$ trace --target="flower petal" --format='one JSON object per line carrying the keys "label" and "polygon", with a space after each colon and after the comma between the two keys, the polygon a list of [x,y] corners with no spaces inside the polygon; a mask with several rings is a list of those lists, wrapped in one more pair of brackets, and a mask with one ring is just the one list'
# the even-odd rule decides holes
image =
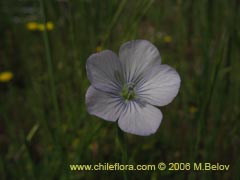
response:
{"label": "flower petal", "polygon": [[92,86],[90,86],[87,91],[86,96],[86,103],[89,114],[97,116],[104,119],[108,121],[116,121],[119,117],[124,108],[124,104],[120,97],[114,93],[107,93],[96,89]]}
{"label": "flower petal", "polygon": [[119,57],[121,62],[123,66],[125,79],[128,82],[132,82],[137,81],[137,80],[141,74],[149,68],[153,66],[157,63],[157,64],[161,64],[161,58],[158,50],[154,45],[149,42],[145,40],[133,40],[123,44],[120,48],[119,53]]}
{"label": "flower petal", "polygon": [[180,87],[180,84],[181,80],[179,75],[174,68],[171,67],[167,65],[157,65],[144,74],[143,78],[137,85],[137,94],[140,99],[149,103],[150,104],[158,106],[163,106],[168,104],[174,99],[178,92]]}
{"label": "flower petal", "polygon": [[94,87],[103,91],[110,92],[114,90],[119,90],[120,88],[120,78],[121,72],[120,74],[121,69],[121,65],[119,60],[116,54],[113,52],[109,50],[105,50],[99,53],[96,53],[90,56],[87,61],[86,67],[87,71],[87,75],[91,83]]}
{"label": "flower petal", "polygon": [[142,105],[136,102],[132,101],[127,104],[123,113],[121,113],[118,123],[120,128],[124,131],[130,133],[143,136],[147,136],[156,132],[161,122],[162,118],[162,114],[160,110],[156,108],[151,105],[147,104]]}

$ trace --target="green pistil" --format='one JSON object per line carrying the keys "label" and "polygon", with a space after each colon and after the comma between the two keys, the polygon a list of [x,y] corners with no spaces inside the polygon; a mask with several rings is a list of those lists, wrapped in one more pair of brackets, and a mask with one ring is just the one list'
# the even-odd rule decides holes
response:
{"label": "green pistil", "polygon": [[122,96],[125,101],[129,101],[135,98],[135,94],[136,95],[134,91],[134,86],[131,84],[127,84],[126,86],[125,84],[120,94]]}

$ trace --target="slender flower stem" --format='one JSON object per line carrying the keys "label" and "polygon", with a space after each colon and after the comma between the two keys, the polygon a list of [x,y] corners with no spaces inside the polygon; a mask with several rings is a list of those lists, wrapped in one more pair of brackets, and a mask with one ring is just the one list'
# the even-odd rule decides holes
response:
{"label": "slender flower stem", "polygon": [[[127,164],[127,148],[126,143],[123,132],[118,128],[120,127],[117,127],[117,137],[116,135],[117,139],[116,140],[117,144],[120,148],[120,149],[122,156],[121,163],[123,164]],[[123,171],[124,180],[127,180],[128,179],[127,176],[126,170]]]}
{"label": "slender flower stem", "polygon": [[199,117],[199,124],[197,134],[197,138],[196,140],[194,152],[195,152],[194,156],[194,160],[196,161],[199,154],[199,149],[200,143],[203,137],[206,126],[206,124],[204,121],[204,119],[206,119],[208,114],[208,110],[211,102],[214,90],[215,89],[218,76],[220,68],[221,65],[224,57],[225,57],[224,54],[226,50],[226,47],[228,43],[228,39],[229,39],[225,32],[224,32],[222,36],[221,42],[222,46],[220,47],[223,54],[217,61],[215,67],[213,74],[213,78],[210,85],[209,91],[207,91],[207,97],[205,103],[203,105],[201,113]]}
{"label": "slender flower stem", "polygon": [[[48,73],[50,81],[51,92],[52,100],[56,116],[57,121],[59,122],[60,121],[59,104],[58,106],[57,96],[56,92],[55,79],[53,71],[52,58],[49,42],[49,38],[47,30],[44,30],[43,33],[44,44],[46,53],[46,57],[48,69]],[[46,18],[44,4],[44,0],[40,0],[40,7],[43,20],[43,23],[46,24]]]}
{"label": "slender flower stem", "polygon": [[[58,104],[56,91],[55,80],[53,70],[52,59],[50,47],[49,38],[47,30],[44,30],[43,33],[43,37],[46,54],[46,57],[48,69],[48,74],[50,81],[51,92],[51,96],[55,114],[56,119],[57,123],[57,127],[55,132],[50,132],[52,135],[55,142],[55,145],[58,151],[59,155],[59,166],[57,166],[56,174],[59,174],[61,171],[61,164],[63,163],[65,156],[63,156],[63,150],[61,144],[61,140],[62,140],[61,136],[60,115],[59,106]],[[42,16],[43,22],[45,25],[46,23],[46,15],[44,5],[44,0],[39,0],[40,2],[40,8]]]}

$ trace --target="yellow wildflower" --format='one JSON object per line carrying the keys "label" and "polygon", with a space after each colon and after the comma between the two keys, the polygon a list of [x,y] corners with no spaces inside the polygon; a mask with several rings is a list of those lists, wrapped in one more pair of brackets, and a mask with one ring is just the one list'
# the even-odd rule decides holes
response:
{"label": "yellow wildflower", "polygon": [[7,72],[4,72],[0,73],[0,82],[6,82],[10,81],[13,77],[13,73],[11,72],[5,71]]}
{"label": "yellow wildflower", "polygon": [[37,25],[38,30],[40,31],[44,31],[46,28],[44,24],[40,23]]}
{"label": "yellow wildflower", "polygon": [[26,28],[30,31],[34,31],[37,30],[38,24],[35,22],[29,22],[26,24]]}
{"label": "yellow wildflower", "polygon": [[164,39],[163,39],[165,43],[171,43],[172,41],[172,37],[168,35],[164,36]]}
{"label": "yellow wildflower", "polygon": [[197,112],[198,111],[197,107],[193,106],[190,106],[189,111],[192,115],[193,114]]}
{"label": "yellow wildflower", "polygon": [[101,46],[97,46],[95,50],[96,52],[100,52],[102,49],[102,47]]}
{"label": "yellow wildflower", "polygon": [[100,46],[97,46],[95,50],[97,51],[95,52],[99,52],[103,50],[103,47],[99,45]]}
{"label": "yellow wildflower", "polygon": [[53,30],[54,28],[54,24],[51,22],[47,22],[46,25],[46,29],[49,30]]}

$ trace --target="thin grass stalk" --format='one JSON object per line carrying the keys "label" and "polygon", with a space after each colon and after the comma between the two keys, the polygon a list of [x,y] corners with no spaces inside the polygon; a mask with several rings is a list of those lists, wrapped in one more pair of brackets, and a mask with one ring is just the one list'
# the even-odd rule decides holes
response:
{"label": "thin grass stalk", "polygon": [[[55,82],[55,79],[53,71],[52,58],[50,44],[49,40],[49,36],[47,30],[44,30],[43,33],[44,46],[45,48],[46,57],[48,72],[48,74],[50,82],[51,92],[51,96],[53,104],[56,117],[56,121],[57,120],[59,124],[60,122],[60,114],[58,102],[57,97]],[[45,25],[47,21],[46,18],[46,14],[44,4],[44,0],[40,0],[40,7],[42,18],[44,25]]]}

